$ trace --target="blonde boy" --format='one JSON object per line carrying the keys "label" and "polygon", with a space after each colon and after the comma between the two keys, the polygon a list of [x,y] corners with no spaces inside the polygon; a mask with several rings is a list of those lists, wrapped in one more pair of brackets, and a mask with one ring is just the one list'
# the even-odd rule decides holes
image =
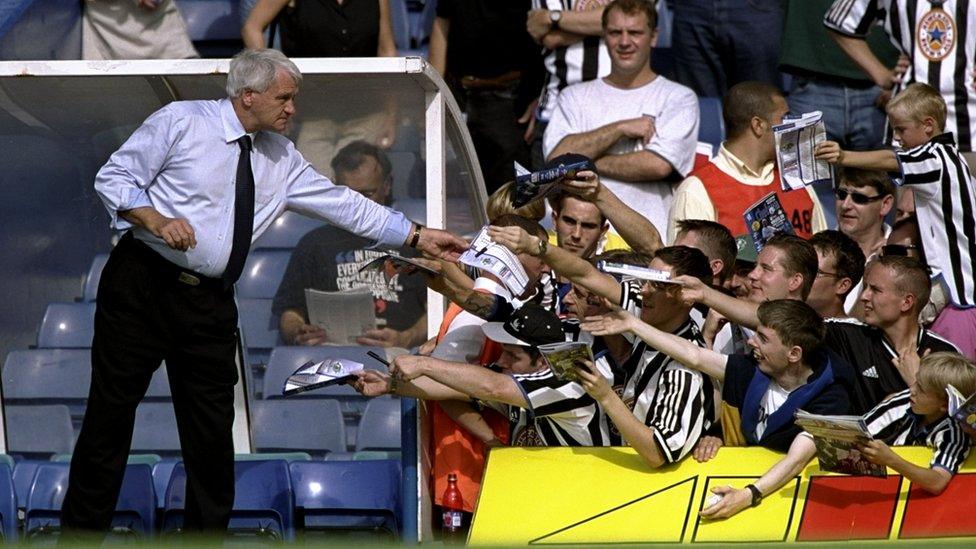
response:
{"label": "blonde boy", "polygon": [[[976,392],[976,367],[959,353],[939,352],[930,354],[922,359],[916,379],[910,389],[894,394],[864,415],[869,431],[877,438],[858,448],[871,461],[891,468],[932,494],[941,494],[970,451],[970,440],[963,431],[959,423],[948,416],[948,401],[946,389],[950,384],[966,395]],[[929,468],[917,466],[903,459],[891,450],[888,445],[926,445],[935,449]]]}
{"label": "blonde boy", "polygon": [[959,309],[976,308],[976,282],[973,275],[976,270],[976,228],[973,221],[976,208],[976,192],[968,166],[957,149],[952,133],[943,133],[946,120],[947,107],[939,92],[927,84],[913,83],[889,102],[887,111],[894,138],[900,145],[900,149],[856,152],[842,150],[837,142],[829,141],[821,143],[816,150],[816,156],[844,167],[885,170],[899,174],[893,178],[897,184],[910,186],[914,193],[916,213],[921,231],[923,248],[931,266],[941,271],[953,304]]}

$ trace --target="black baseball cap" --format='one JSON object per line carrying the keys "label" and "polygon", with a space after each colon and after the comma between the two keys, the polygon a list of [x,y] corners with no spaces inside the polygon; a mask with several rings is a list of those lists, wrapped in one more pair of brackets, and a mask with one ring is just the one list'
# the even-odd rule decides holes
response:
{"label": "black baseball cap", "polygon": [[556,314],[535,303],[528,303],[513,312],[505,322],[490,322],[481,326],[486,337],[498,343],[532,347],[540,345],[566,341],[561,321]]}

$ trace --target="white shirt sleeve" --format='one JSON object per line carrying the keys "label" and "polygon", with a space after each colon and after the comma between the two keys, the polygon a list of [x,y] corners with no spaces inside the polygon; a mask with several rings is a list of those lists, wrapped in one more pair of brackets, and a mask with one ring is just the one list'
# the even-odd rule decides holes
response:
{"label": "white shirt sleeve", "polygon": [[581,132],[575,115],[579,110],[576,91],[572,86],[565,89],[559,94],[556,107],[545,131],[543,141],[543,156],[548,157],[564,137],[568,135]]}
{"label": "white shirt sleeve", "polygon": [[662,156],[683,178],[693,170],[699,124],[699,110],[698,99],[690,89],[680,87],[667,99],[667,105],[655,119],[655,135],[644,149]]}

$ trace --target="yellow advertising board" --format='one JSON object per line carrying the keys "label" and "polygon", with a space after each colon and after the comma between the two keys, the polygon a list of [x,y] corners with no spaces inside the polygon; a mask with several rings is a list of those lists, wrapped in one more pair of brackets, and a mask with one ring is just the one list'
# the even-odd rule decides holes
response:
{"label": "yellow advertising board", "polygon": [[[727,520],[706,521],[697,516],[714,485],[730,485],[738,488],[755,481],[783,456],[761,448],[722,448],[715,459],[702,465],[689,458],[680,463],[652,471],[631,448],[512,448],[492,449],[469,539],[471,545],[532,545],[815,541],[954,538],[976,540],[976,459],[969,459],[945,491],[937,497],[926,493],[892,471],[886,478],[834,475],[821,472],[815,459],[803,472],[761,503]],[[926,448],[896,448],[897,453],[912,463],[927,466],[933,452]]]}

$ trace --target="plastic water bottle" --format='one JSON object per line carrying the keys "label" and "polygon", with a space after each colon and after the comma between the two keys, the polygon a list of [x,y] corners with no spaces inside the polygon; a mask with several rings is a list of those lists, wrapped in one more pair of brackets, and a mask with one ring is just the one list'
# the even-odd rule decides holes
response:
{"label": "plastic water bottle", "polygon": [[448,476],[448,485],[442,497],[442,540],[446,543],[463,543],[464,534],[462,525],[463,517],[463,502],[461,494],[457,486],[457,475],[451,472]]}

